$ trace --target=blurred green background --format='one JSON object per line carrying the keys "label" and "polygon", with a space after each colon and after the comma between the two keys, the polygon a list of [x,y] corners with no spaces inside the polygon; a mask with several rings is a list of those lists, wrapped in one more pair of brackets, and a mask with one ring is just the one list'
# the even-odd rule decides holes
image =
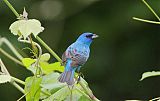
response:
{"label": "blurred green background", "polygon": [[[136,21],[132,19],[133,16],[153,20],[157,20],[144,4],[140,0],[73,0],[10,0],[11,3],[19,13],[22,13],[24,6],[29,14],[29,18],[35,18],[41,21],[42,24],[45,28],[44,32],[39,35],[51,48],[57,52],[59,56],[63,53],[68,46],[83,32],[92,32],[98,34],[100,37],[94,41],[91,47],[91,53],[90,57],[88,61],[81,70],[85,76],[85,78],[89,84],[90,87],[98,98],[103,101],[123,101],[126,99],[138,99],[145,100],[160,96],[160,77],[154,77],[146,79],[140,82],[139,80],[143,72],[156,70],[160,70],[160,45],[159,47],[160,39],[160,30],[159,25],[149,24]],[[14,36],[10,33],[9,28],[10,24],[16,20],[15,16],[2,0],[0,2],[0,36],[5,37],[14,44],[15,47],[22,51],[21,49],[27,46],[28,44],[18,43],[17,36]],[[6,84],[0,84],[0,101],[15,101],[23,95],[13,86],[8,83]],[[0,56],[4,62],[8,69],[11,74],[12,75],[23,80],[28,76],[31,75],[29,71],[15,63],[5,57],[0,52]],[[148,0],[148,2],[160,16],[160,0]],[[2,48],[11,54],[12,54],[7,47],[3,44]],[[52,56],[51,63],[56,61]],[[48,52],[44,49],[43,47],[43,52]],[[28,51],[24,50],[26,52],[30,55]]]}

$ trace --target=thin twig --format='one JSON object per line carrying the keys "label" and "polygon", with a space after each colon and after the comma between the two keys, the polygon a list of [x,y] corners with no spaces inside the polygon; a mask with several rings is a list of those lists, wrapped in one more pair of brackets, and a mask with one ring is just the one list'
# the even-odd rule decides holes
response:
{"label": "thin twig", "polygon": [[160,24],[160,22],[152,21],[139,18],[135,17],[132,18],[135,20],[145,22],[155,24]]}
{"label": "thin twig", "polygon": [[6,52],[2,49],[0,47],[0,52],[13,61],[22,66],[23,66],[22,62],[12,56]]}
{"label": "thin twig", "polygon": [[[38,37],[37,35],[36,39],[60,62],[61,62],[61,60],[57,54],[46,43],[45,44],[43,40],[41,40],[41,38]],[[93,94],[89,88],[89,87],[85,88],[86,86],[83,85],[80,80],[79,84],[82,86],[82,88],[87,92],[88,95],[93,95],[95,97],[91,98],[92,100],[94,100],[94,101],[100,101]],[[4,0],[4,1],[16,16],[19,17],[19,14],[16,12],[16,10],[13,8],[13,6],[8,2],[8,0]],[[6,1],[7,1],[7,2]],[[8,2],[8,3],[7,2]],[[8,4],[9,4],[9,5]],[[91,97],[91,96],[90,97]]]}
{"label": "thin twig", "polygon": [[9,2],[8,0],[3,0],[6,4],[12,11],[16,16],[18,19],[19,15],[17,12]]}
{"label": "thin twig", "polygon": [[24,95],[20,97],[17,101],[19,101],[25,97],[28,93],[25,93]]}
{"label": "thin twig", "polygon": [[[23,88],[17,84],[13,79],[12,81],[8,82],[10,83],[14,86],[20,91],[24,94],[25,93]],[[0,64],[1,68],[3,71],[4,72],[6,73],[4,74],[11,76],[4,64],[0,58]]]}
{"label": "thin twig", "polygon": [[24,94],[25,94],[25,93],[24,89],[20,86],[14,81],[13,82],[9,82],[14,86],[18,89],[18,90]]}
{"label": "thin twig", "polygon": [[160,22],[160,18],[151,7],[145,0],[142,0],[143,2],[148,8],[155,16]]}
{"label": "thin twig", "polygon": [[0,47],[4,42],[14,54],[16,56],[18,56],[16,57],[20,60],[24,59],[22,58],[24,57],[20,54],[18,52],[14,47],[6,38],[2,37],[0,37]]}
{"label": "thin twig", "polygon": [[19,79],[12,76],[11,75],[11,79],[17,82],[18,83],[23,84],[21,85],[25,85],[25,82]]}
{"label": "thin twig", "polygon": [[[39,65],[40,58],[42,54],[42,50],[40,45],[37,43],[33,41],[32,42],[36,47],[37,45],[37,47],[39,50],[39,54],[37,60],[36,58],[35,66],[38,67],[37,69],[36,70],[36,74],[37,72],[39,67],[40,71],[40,76],[42,74],[42,70],[40,66]],[[31,42],[29,38],[27,37],[28,40],[23,40],[22,38],[24,37],[20,37],[19,36],[18,41],[25,43],[27,43],[31,44]]]}
{"label": "thin twig", "polygon": [[59,56],[46,44],[40,37],[36,36],[36,39],[49,51],[60,63],[61,61],[61,60]]}

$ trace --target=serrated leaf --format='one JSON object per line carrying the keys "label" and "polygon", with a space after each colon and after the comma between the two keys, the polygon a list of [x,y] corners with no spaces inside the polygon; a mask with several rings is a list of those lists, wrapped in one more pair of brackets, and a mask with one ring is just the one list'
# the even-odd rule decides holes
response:
{"label": "serrated leaf", "polygon": [[11,80],[11,76],[9,75],[0,75],[0,83],[4,83],[12,81]]}
{"label": "serrated leaf", "polygon": [[30,65],[31,67],[31,63],[32,64],[37,60],[30,58],[24,58],[23,57],[22,62],[24,65],[24,66],[28,68]]}
{"label": "serrated leaf", "polygon": [[47,74],[48,74],[56,70],[62,72],[64,71],[64,67],[63,65],[62,67],[60,62],[57,62],[49,64],[45,62],[40,62],[40,66],[41,66],[44,73]]}
{"label": "serrated leaf", "polygon": [[141,81],[149,77],[155,76],[159,76],[160,75],[160,71],[153,71],[151,72],[146,72],[142,74],[142,78],[139,80]]}
{"label": "serrated leaf", "polygon": [[32,34],[36,37],[39,33],[43,31],[44,29],[45,28],[41,27],[41,24],[38,20],[34,19],[31,19],[27,20],[20,20],[14,22],[14,24],[13,22],[9,28],[14,35],[19,35],[19,31],[24,38],[25,40],[27,36],[28,37],[30,34],[34,33]]}
{"label": "serrated leaf", "polygon": [[45,53],[41,55],[40,61],[48,61],[50,58],[50,54],[49,53]]}
{"label": "serrated leaf", "polygon": [[18,35],[19,33],[19,27],[25,23],[25,20],[19,20],[17,21],[16,21],[10,25],[9,29],[11,30],[11,33],[15,34],[13,35]]}
{"label": "serrated leaf", "polygon": [[42,78],[32,77],[28,77],[25,81],[25,88],[24,88],[26,95],[26,101],[39,101],[40,97],[40,95],[41,89],[40,84],[42,80]]}

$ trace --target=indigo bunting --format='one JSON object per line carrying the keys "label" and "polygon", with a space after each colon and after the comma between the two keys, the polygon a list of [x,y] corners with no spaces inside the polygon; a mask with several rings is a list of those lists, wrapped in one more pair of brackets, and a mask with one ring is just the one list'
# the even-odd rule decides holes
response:
{"label": "indigo bunting", "polygon": [[82,66],[84,65],[89,57],[90,51],[90,44],[92,43],[93,39],[98,37],[98,35],[91,33],[88,32],[81,34],[76,41],[69,46],[63,54],[62,57],[62,63],[65,67],[65,69],[63,73],[62,73],[58,79],[59,82],[63,83],[65,82],[69,85],[73,85],[74,83],[74,74],[76,70],[79,72],[81,67]]}

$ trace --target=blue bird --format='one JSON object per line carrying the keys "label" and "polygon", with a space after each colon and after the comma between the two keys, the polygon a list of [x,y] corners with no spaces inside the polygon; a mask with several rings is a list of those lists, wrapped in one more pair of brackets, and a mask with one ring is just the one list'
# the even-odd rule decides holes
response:
{"label": "blue bird", "polygon": [[90,46],[93,40],[93,39],[98,37],[98,35],[91,33],[88,32],[81,34],[76,41],[69,46],[63,54],[62,57],[62,63],[65,67],[65,69],[63,73],[62,73],[58,79],[58,81],[62,83],[66,82],[69,85],[73,85],[74,83],[74,74],[76,70],[79,72],[81,67],[82,66],[84,65],[89,57],[90,51]]}

